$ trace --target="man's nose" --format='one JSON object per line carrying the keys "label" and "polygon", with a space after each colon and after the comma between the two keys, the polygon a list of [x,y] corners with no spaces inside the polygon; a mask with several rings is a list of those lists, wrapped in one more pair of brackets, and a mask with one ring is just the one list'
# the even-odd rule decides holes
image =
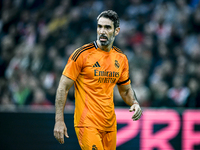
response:
{"label": "man's nose", "polygon": [[100,29],[100,34],[105,34],[105,29],[103,28]]}

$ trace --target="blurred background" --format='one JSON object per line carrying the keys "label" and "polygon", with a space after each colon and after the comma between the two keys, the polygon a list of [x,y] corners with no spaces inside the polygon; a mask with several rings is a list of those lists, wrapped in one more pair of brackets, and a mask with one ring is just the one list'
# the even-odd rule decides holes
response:
{"label": "blurred background", "polygon": [[[96,39],[96,28],[97,22],[96,18],[102,11],[111,9],[117,12],[120,18],[120,34],[116,37],[115,44],[118,47],[127,55],[129,61],[131,84],[137,95],[140,105],[144,108],[160,109],[161,108],[172,108],[184,110],[189,109],[199,109],[200,105],[200,4],[199,0],[83,0],[0,0],[0,87],[0,103],[1,117],[6,112],[16,112],[23,108],[26,109],[47,110],[54,113],[55,96],[60,77],[69,57],[73,51],[84,44],[92,42]],[[74,106],[74,88],[72,87],[70,91],[66,105],[67,110],[73,112]],[[128,107],[121,98],[115,86],[114,95],[114,102],[117,107]]]}
{"label": "blurred background", "polygon": [[[200,107],[200,94],[199,90],[200,72],[200,5],[199,0],[114,0],[84,0],[86,1],[77,0],[1,0],[0,37],[1,41],[0,52],[0,105],[11,108],[11,109],[19,106],[30,105],[34,107],[41,105],[45,106],[54,105],[56,89],[63,69],[67,62],[68,58],[73,51],[84,44],[89,43],[96,40],[96,18],[98,14],[105,10],[111,9],[116,11],[120,18],[121,33],[116,37],[115,45],[121,49],[128,57],[130,64],[130,76],[132,81],[132,85],[136,92],[142,107]],[[115,102],[117,106],[126,106],[119,96],[117,90],[115,90]],[[73,88],[69,95],[67,105],[74,105]]]}

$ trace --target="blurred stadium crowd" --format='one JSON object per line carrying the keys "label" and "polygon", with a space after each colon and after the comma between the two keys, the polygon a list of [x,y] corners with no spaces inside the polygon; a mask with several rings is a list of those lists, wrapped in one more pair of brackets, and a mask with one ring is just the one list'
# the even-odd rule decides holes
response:
{"label": "blurred stadium crowd", "polygon": [[[200,4],[199,0],[83,0],[1,0],[0,27],[0,106],[4,106],[7,108],[13,108],[26,105],[34,107],[41,106],[47,107],[55,105],[55,99],[56,89],[63,69],[71,53],[76,49],[84,44],[89,43],[96,40],[96,18],[101,11],[110,9],[115,10],[118,14],[120,18],[120,24],[121,30],[115,41],[115,45],[121,49],[128,57],[130,64],[130,76],[133,88],[135,90],[141,106],[146,107],[178,107],[191,108],[200,107],[200,8]],[[126,106],[115,87],[114,94],[116,106]],[[74,102],[73,87],[69,94],[67,104],[68,108],[73,108]]]}

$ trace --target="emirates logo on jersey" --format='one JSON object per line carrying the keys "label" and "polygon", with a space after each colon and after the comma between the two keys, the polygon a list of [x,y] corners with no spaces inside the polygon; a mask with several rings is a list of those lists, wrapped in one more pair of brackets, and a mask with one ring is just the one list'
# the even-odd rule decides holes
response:
{"label": "emirates logo on jersey", "polygon": [[120,77],[119,76],[119,72],[111,71],[105,71],[107,70],[103,71],[95,69],[94,72],[94,76],[99,77],[98,82],[101,83],[116,83],[116,78]]}
{"label": "emirates logo on jersey", "polygon": [[115,67],[118,68],[120,67],[120,65],[118,61],[116,59],[115,62]]}

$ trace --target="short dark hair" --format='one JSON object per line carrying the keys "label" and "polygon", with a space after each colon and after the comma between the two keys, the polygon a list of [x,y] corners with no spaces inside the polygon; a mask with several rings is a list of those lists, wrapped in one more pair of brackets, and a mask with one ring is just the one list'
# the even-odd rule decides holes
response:
{"label": "short dark hair", "polygon": [[110,19],[112,21],[113,21],[114,26],[115,30],[118,26],[119,28],[119,23],[120,23],[118,15],[115,11],[111,10],[106,10],[108,11],[104,11],[97,17],[97,21],[102,17]]}

